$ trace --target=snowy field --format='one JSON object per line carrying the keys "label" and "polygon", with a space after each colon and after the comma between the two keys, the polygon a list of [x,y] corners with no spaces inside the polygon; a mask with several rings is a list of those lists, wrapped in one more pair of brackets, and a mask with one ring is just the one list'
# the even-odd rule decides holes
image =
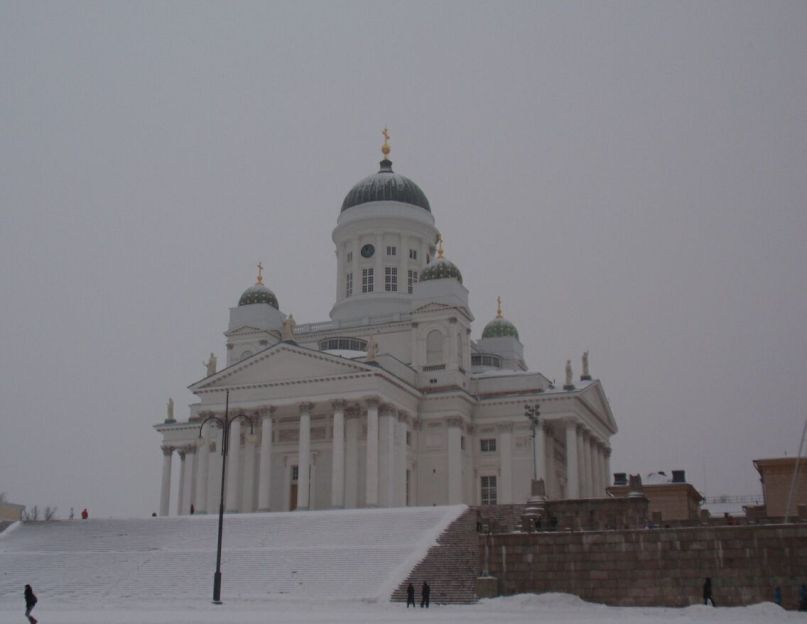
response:
{"label": "snowy field", "polygon": [[[37,606],[34,613],[42,624],[215,624],[322,623],[391,624],[418,622],[422,624],[479,624],[499,621],[508,624],[706,624],[710,623],[753,624],[806,621],[807,614],[785,611],[770,602],[747,607],[715,608],[698,605],[682,609],[609,607],[584,602],[576,597],[562,594],[522,595],[483,601],[473,606],[433,606],[429,609],[407,609],[402,604],[337,601],[309,602],[290,600],[241,602],[227,601],[226,593],[223,597],[225,604],[218,606],[203,602],[186,602],[179,600],[170,604],[146,603],[140,606],[112,603],[89,609],[73,604],[65,608],[58,604],[45,603]],[[0,607],[0,620],[2,624],[17,622],[25,624],[22,594],[20,590],[20,607],[14,611],[7,603]]]}

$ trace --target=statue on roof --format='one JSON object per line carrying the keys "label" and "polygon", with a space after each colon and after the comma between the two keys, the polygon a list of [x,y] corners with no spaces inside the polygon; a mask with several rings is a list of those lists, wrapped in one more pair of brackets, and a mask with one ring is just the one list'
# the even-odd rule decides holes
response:
{"label": "statue on roof", "polygon": [[174,421],[174,403],[173,398],[169,397],[167,404],[166,422],[170,421]]}
{"label": "statue on roof", "polygon": [[214,353],[211,352],[210,356],[207,362],[202,363],[206,368],[207,372],[207,376],[214,375],[217,371],[217,359]]}
{"label": "statue on roof", "polygon": [[371,335],[368,341],[367,346],[367,361],[371,362],[376,360],[378,350],[377,343],[375,339],[375,336]]}
{"label": "statue on roof", "polygon": [[585,350],[582,356],[582,369],[581,380],[590,380],[591,378],[589,368],[589,350]]}
{"label": "statue on roof", "polygon": [[281,341],[294,341],[294,330],[296,323],[294,319],[292,314],[289,314],[283,322],[281,336]]}

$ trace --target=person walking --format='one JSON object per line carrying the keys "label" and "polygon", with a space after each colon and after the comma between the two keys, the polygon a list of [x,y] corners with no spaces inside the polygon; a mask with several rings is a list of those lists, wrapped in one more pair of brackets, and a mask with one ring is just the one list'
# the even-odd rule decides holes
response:
{"label": "person walking", "polygon": [[421,592],[421,601],[420,608],[429,608],[430,596],[430,587],[425,580],[422,585]]}
{"label": "person walking", "polygon": [[711,602],[712,606],[716,606],[713,599],[712,594],[712,582],[710,577],[706,577],[703,587],[703,595],[704,605],[708,604],[708,602]]}
{"label": "person walking", "polygon": [[781,587],[777,585],[774,589],[774,603],[781,607],[782,605],[782,594]]}
{"label": "person walking", "polygon": [[415,589],[412,583],[409,583],[407,589],[407,610],[410,605],[414,608],[416,607],[415,598]]}
{"label": "person walking", "polygon": [[24,594],[26,606],[26,610],[25,614],[30,624],[37,624],[37,619],[32,616],[31,613],[37,602],[37,598],[33,592],[31,587],[28,583],[25,586]]}

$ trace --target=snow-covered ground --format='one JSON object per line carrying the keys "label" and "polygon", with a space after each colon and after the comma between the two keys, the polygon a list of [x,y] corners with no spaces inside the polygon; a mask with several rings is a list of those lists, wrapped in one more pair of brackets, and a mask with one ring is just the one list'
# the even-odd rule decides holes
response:
{"label": "snow-covered ground", "polygon": [[[769,624],[804,621],[804,613],[785,611],[771,603],[735,608],[715,608],[698,605],[681,609],[608,607],[584,602],[573,596],[561,594],[523,595],[492,599],[468,606],[433,606],[429,609],[406,609],[402,604],[353,602],[340,600],[310,601],[295,600],[227,601],[218,607],[204,601],[192,602],[180,600],[168,604],[148,602],[139,605],[110,603],[86,608],[76,604],[65,607],[58,603],[44,603],[37,606],[34,613],[42,624],[267,624],[271,623],[312,624],[393,624],[417,622],[421,624],[488,624],[495,622],[514,624]],[[21,590],[16,610],[7,604],[0,606],[0,623],[25,622]]]}
{"label": "snow-covered ground", "polygon": [[441,606],[412,610],[388,601],[388,596],[427,551],[439,534],[465,510],[464,506],[232,515],[225,519],[222,606],[211,605],[217,522],[216,516],[123,520],[94,520],[16,525],[0,535],[0,624],[24,622],[23,586],[31,582],[40,600],[34,613],[42,624],[178,624],[353,623],[394,624],[416,620],[424,624],[470,624],[500,621],[510,624],[563,623],[575,624],[704,623],[748,624],[802,621],[805,614],[787,612],[770,603],[741,608],[715,608],[698,605],[683,609],[606,607],[561,594],[511,596],[464,606]]}

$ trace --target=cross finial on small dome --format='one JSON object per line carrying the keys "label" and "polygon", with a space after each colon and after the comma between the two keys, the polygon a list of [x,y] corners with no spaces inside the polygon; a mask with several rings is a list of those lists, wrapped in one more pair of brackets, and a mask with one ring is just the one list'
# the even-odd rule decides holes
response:
{"label": "cross finial on small dome", "polygon": [[502,300],[500,296],[497,296],[497,311],[496,318],[498,319],[502,319],[503,317],[502,304]]}
{"label": "cross finial on small dome", "polygon": [[444,241],[441,234],[438,233],[438,259],[443,259],[444,257]]}
{"label": "cross finial on small dome", "polygon": [[382,134],[384,137],[384,143],[381,149],[385,159],[387,159],[390,153],[391,149],[388,142],[390,137],[389,132],[386,126],[382,132]]}
{"label": "cross finial on small dome", "polygon": [[262,273],[263,267],[261,262],[259,261],[257,265],[258,271],[257,282],[255,283],[260,284],[264,283],[263,282],[263,278]]}

